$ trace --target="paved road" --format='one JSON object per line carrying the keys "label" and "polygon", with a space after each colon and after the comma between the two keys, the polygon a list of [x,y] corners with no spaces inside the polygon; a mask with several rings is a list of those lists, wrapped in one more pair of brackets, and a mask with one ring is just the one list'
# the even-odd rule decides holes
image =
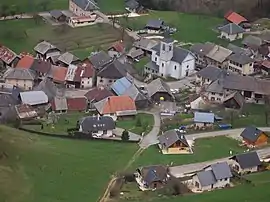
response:
{"label": "paved road", "polygon": [[155,109],[154,112],[147,111],[143,111],[142,113],[146,113],[151,114],[154,116],[154,124],[153,128],[149,133],[145,135],[139,144],[140,147],[142,148],[146,148],[152,145],[154,145],[158,143],[158,136],[160,129],[160,123],[161,121],[159,111]]}
{"label": "paved road", "polygon": [[[177,177],[181,177],[185,174],[191,173],[202,169],[207,166],[211,164],[213,164],[219,162],[227,161],[229,163],[230,161],[228,156],[227,158],[223,158],[210,161],[203,162],[191,164],[182,165],[180,166],[176,166],[170,167],[170,172],[173,176]],[[263,149],[257,150],[257,152],[260,158],[262,159],[268,157],[270,154],[270,148],[267,148]]]}

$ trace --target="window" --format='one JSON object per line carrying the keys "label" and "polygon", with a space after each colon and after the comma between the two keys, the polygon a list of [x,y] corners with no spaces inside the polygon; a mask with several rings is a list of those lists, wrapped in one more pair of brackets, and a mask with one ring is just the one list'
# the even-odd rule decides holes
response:
{"label": "window", "polygon": [[101,78],[100,80],[101,84],[103,81]]}
{"label": "window", "polygon": [[185,67],[189,68],[189,65],[188,65]]}
{"label": "window", "polygon": [[219,96],[223,96],[222,92],[221,94],[220,92]]}
{"label": "window", "polygon": [[162,44],[162,50],[165,51],[165,44]]}
{"label": "window", "polygon": [[172,46],[170,44],[169,49],[169,51],[172,51]]}
{"label": "window", "polygon": [[112,81],[113,80],[109,80],[110,84]]}
{"label": "window", "polygon": [[162,67],[164,67],[164,63],[162,63]]}
{"label": "window", "polygon": [[103,134],[107,134],[107,130],[103,130]]}
{"label": "window", "polygon": [[155,57],[155,61],[157,61],[157,57]]}
{"label": "window", "polygon": [[85,81],[82,81],[82,85],[84,82]]}
{"label": "window", "polygon": [[176,71],[177,67],[176,64],[174,68]]}
{"label": "window", "polygon": [[160,75],[163,77],[163,74]]}
{"label": "window", "polygon": [[216,94],[212,92],[211,94],[214,95]]}
{"label": "window", "polygon": [[252,63],[250,63],[249,66],[252,66]]}

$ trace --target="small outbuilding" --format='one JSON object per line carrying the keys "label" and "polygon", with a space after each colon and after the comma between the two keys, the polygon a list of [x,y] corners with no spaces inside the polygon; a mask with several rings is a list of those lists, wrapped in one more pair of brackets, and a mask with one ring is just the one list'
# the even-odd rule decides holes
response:
{"label": "small outbuilding", "polygon": [[218,28],[218,29],[220,32],[220,38],[224,38],[230,40],[228,41],[233,41],[238,39],[242,39],[243,38],[243,34],[245,31],[245,29],[244,29],[238,25],[233,23],[229,23],[229,24],[223,26]]}
{"label": "small outbuilding", "polygon": [[194,115],[194,121],[195,127],[208,127],[213,126],[215,120],[215,116],[214,113],[200,112],[195,112]]}
{"label": "small outbuilding", "polygon": [[266,133],[253,126],[248,126],[250,127],[246,127],[240,136],[243,138],[244,145],[245,144],[250,147],[254,147],[263,145],[267,144],[268,140],[268,137]]}

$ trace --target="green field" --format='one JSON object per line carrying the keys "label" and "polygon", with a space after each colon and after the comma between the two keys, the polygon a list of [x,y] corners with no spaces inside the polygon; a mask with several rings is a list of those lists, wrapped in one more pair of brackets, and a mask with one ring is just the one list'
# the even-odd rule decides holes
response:
{"label": "green field", "polygon": [[265,172],[254,173],[256,174],[251,174],[245,177],[247,178],[247,179],[252,181],[253,184],[259,184],[266,183],[270,183],[270,171],[263,171]]}
{"label": "green field", "polygon": [[[112,43],[121,39],[122,33],[118,30],[107,24],[99,24],[91,26],[82,27],[76,28],[71,28],[67,26],[63,27],[55,26],[48,25],[41,22],[36,23],[36,21],[31,19],[25,20],[0,21],[0,28],[1,32],[0,35],[0,39],[1,43],[9,47],[13,50],[17,52],[25,51],[32,52],[34,47],[38,42],[42,40],[46,40],[50,42],[58,47],[64,51],[76,52],[79,57],[87,56],[93,50],[107,49]],[[124,41],[128,41],[131,39],[125,35]]]}
{"label": "green field", "polygon": [[169,165],[173,164],[174,165],[178,165],[198,162],[202,162],[212,160],[229,156],[229,150],[233,151],[234,154],[243,152],[244,148],[240,147],[237,141],[230,138],[223,136],[219,136],[221,137],[207,138],[199,139],[195,140],[195,144],[193,149],[194,153],[193,154],[189,154],[163,155],[159,150],[157,146],[153,146],[147,149],[134,164],[134,167],[145,165],[151,165],[164,164]]}
{"label": "green field", "polygon": [[1,156],[0,163],[0,201],[23,202],[61,202],[59,201],[72,202],[76,201],[85,202],[94,202],[103,194],[111,175],[117,171],[121,171],[133,154],[137,148],[137,144],[130,144],[95,141],[81,141],[50,138],[33,135],[3,126],[0,126],[0,152]]}
{"label": "green field", "polygon": [[[2,2],[1,1],[0,6],[4,6],[3,5],[7,6],[9,11],[13,10],[17,13],[31,13],[36,12],[53,10],[60,9],[68,9],[69,0],[37,0],[33,1],[27,0],[8,0],[10,1]],[[98,6],[99,6],[101,11],[107,13],[121,13],[125,12],[124,1],[125,0],[97,0]]]}
{"label": "green field", "polygon": [[129,18],[127,23],[125,19],[119,19],[123,24],[132,29],[137,30],[143,29],[144,27],[150,19],[159,19],[164,20],[165,24],[174,27],[178,30],[173,36],[174,39],[184,42],[204,42],[209,41],[223,43],[225,42],[217,38],[217,33],[212,30],[213,29],[223,22],[223,19],[214,17],[188,14],[169,11],[151,11],[148,16],[144,16],[133,18]]}

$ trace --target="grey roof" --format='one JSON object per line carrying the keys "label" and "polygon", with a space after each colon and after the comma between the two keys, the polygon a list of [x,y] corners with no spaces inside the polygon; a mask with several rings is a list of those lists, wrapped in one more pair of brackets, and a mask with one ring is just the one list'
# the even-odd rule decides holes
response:
{"label": "grey roof", "polygon": [[103,67],[107,64],[111,62],[113,60],[108,54],[103,51],[101,51],[89,57],[89,59],[93,66],[97,69],[99,69]]}
{"label": "grey roof", "polygon": [[153,182],[158,181],[164,182],[168,177],[168,170],[165,166],[157,165],[151,165],[153,166],[149,166],[143,167],[139,169],[142,177],[144,181],[145,181],[147,185],[149,185]]}
{"label": "grey roof", "polygon": [[210,84],[206,89],[206,92],[217,93],[222,93],[224,92],[224,88],[222,84],[222,80],[216,80]]}
{"label": "grey roof", "polygon": [[53,101],[55,106],[55,110],[60,110],[65,111],[63,110],[68,110],[67,99],[64,97],[55,97]]}
{"label": "grey roof", "polygon": [[145,66],[146,68],[150,68],[150,69],[155,71],[159,71],[159,67],[160,66],[156,65],[157,64],[152,61],[148,62]]}
{"label": "grey roof", "polygon": [[151,39],[144,38],[140,38],[140,40],[134,42],[134,47],[139,48],[143,50],[150,51],[152,51],[152,48],[156,46],[159,42],[156,41]]}
{"label": "grey roof", "polygon": [[238,54],[244,55],[251,56],[253,55],[252,51],[249,49],[240,47],[230,43],[227,47],[227,48],[233,52],[233,53]]}
{"label": "grey roof", "polygon": [[80,59],[74,55],[68,52],[66,52],[64,53],[58,57],[58,61],[60,61],[67,65],[69,65],[73,63],[73,62],[80,61]]}
{"label": "grey roof", "polygon": [[237,63],[240,64],[244,65],[247,64],[254,62],[254,60],[250,57],[246,55],[242,54],[233,54],[228,57],[229,60]]}
{"label": "grey roof", "polygon": [[98,6],[95,0],[72,0],[72,2],[73,2],[79,7],[85,11],[91,11],[99,8],[98,7]]}
{"label": "grey roof", "polygon": [[202,187],[211,185],[216,183],[216,180],[214,174],[211,170],[206,170],[208,171],[201,171],[197,173],[197,176]]}
{"label": "grey roof", "polygon": [[141,56],[144,55],[144,51],[141,49],[137,49],[133,48],[128,52],[127,56],[131,57],[133,59]]}
{"label": "grey roof", "polygon": [[206,56],[215,46],[215,44],[208,42],[204,44],[202,43],[197,43],[191,46],[190,49],[192,52],[201,56]]}
{"label": "grey roof", "polygon": [[229,178],[233,176],[231,172],[231,170],[227,162],[219,162],[221,163],[217,163],[210,165],[211,168],[216,180],[219,180]]}
{"label": "grey roof", "polygon": [[11,68],[9,69],[5,72],[3,77],[6,79],[10,79],[25,80],[35,80],[37,76],[35,72],[29,69],[17,68]]}
{"label": "grey roof", "polygon": [[140,5],[138,1],[134,0],[129,0],[125,1],[126,8],[127,7],[131,9],[137,9]]}
{"label": "grey roof", "polygon": [[246,139],[251,142],[256,142],[257,140],[263,132],[257,128],[253,126],[249,126],[245,128],[243,132],[242,132],[240,136],[244,138],[245,139]]}
{"label": "grey roof", "polygon": [[162,28],[163,24],[165,23],[163,22],[165,21],[161,20],[152,19],[148,21],[146,25],[146,27],[151,28],[159,29]]}
{"label": "grey roof", "polygon": [[51,12],[50,10],[50,15],[55,18],[57,19],[63,15],[62,11],[58,10],[52,10]]}
{"label": "grey roof", "polygon": [[263,40],[260,38],[256,36],[251,35],[247,35],[249,36],[246,36],[242,42],[242,44],[243,44],[252,48],[257,48],[263,44]]}
{"label": "grey roof", "polygon": [[245,153],[237,155],[231,158],[234,159],[239,163],[239,164],[242,169],[245,169],[255,167],[261,165],[261,162],[257,153],[258,152],[248,152],[250,153]]}
{"label": "grey roof", "polygon": [[210,50],[210,52],[206,54],[206,58],[207,57],[217,62],[222,63],[232,54],[232,51],[221,46],[217,45],[216,44],[212,50]]}
{"label": "grey roof", "polygon": [[34,48],[35,51],[41,54],[46,54],[49,50],[53,49],[57,49],[55,46],[46,41],[41,41],[43,42],[38,43]]}
{"label": "grey roof", "polygon": [[48,98],[46,94],[42,91],[29,91],[25,92],[22,92],[20,93],[20,97],[22,101],[22,103],[32,105],[43,104],[48,103]]}
{"label": "grey roof", "polygon": [[115,129],[115,122],[114,122],[112,117],[106,116],[88,116],[90,117],[85,117],[80,120],[80,124],[83,132],[91,132],[107,130],[111,130]]}
{"label": "grey roof", "polygon": [[157,78],[147,85],[147,89],[149,97],[153,96],[155,93],[159,92],[163,92],[167,93],[173,97],[174,97],[170,90],[170,88],[167,83],[164,82],[161,78]]}
{"label": "grey roof", "polygon": [[245,31],[245,29],[244,29],[238,25],[237,25],[233,23],[230,23],[228,24],[218,28],[220,30],[218,31],[224,32],[230,35],[232,35],[240,33],[244,33]]}
{"label": "grey roof", "polygon": [[213,81],[219,78],[221,74],[223,71],[223,70],[215,66],[210,65],[197,72],[197,75],[205,79],[209,79],[209,80]]}
{"label": "grey roof", "polygon": [[179,141],[183,143],[186,147],[189,147],[189,145],[184,134],[180,133],[180,131],[178,130],[171,130],[167,131],[162,135],[158,137],[159,143],[161,144],[162,148],[166,148],[166,149],[168,148],[176,142]]}
{"label": "grey roof", "polygon": [[166,37],[164,37],[161,41],[165,43],[173,43],[174,41],[174,39]]}
{"label": "grey roof", "polygon": [[194,115],[194,122],[197,123],[214,123],[214,113],[199,112],[195,112]]}
{"label": "grey roof", "polygon": [[[174,46],[173,51],[173,56],[171,60],[175,62],[177,62],[181,64],[189,54],[192,54],[193,55],[189,50]],[[156,51],[156,53],[159,57],[160,55],[160,48],[161,44],[160,43],[154,47],[153,48],[154,51]]]}
{"label": "grey roof", "polygon": [[147,98],[134,84],[132,85],[128,88],[124,94],[125,95],[127,95],[133,99],[134,101],[147,100]]}
{"label": "grey roof", "polygon": [[237,103],[240,107],[241,108],[243,107],[245,102],[245,98],[243,96],[240,92],[237,91],[229,95],[224,98],[223,103],[225,103],[231,99],[233,98]]}
{"label": "grey roof", "polygon": [[118,60],[114,60],[114,61],[108,64],[102,69],[98,72],[97,76],[98,76],[111,79],[119,79],[126,76],[127,75],[126,66],[119,61]]}

